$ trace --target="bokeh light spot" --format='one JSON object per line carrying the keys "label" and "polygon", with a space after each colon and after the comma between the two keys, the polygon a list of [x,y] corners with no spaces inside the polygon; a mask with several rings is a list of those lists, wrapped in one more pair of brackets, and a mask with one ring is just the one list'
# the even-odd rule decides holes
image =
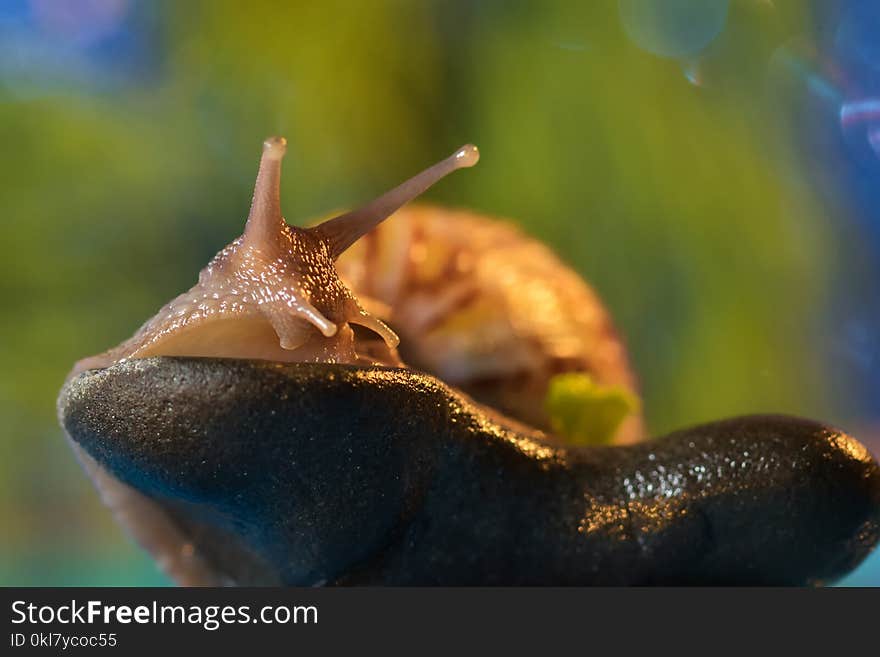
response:
{"label": "bokeh light spot", "polygon": [[880,41],[876,38],[880,30],[880,4],[873,0],[867,2],[863,0],[852,3],[838,25],[835,37],[835,49],[842,63],[845,64],[865,67],[875,72],[880,70]]}
{"label": "bokeh light spot", "polygon": [[73,0],[61,3],[50,0],[31,0],[30,4],[37,22],[45,32],[59,38],[85,45],[93,43],[119,29],[129,9],[129,0]]}
{"label": "bokeh light spot", "polygon": [[706,48],[723,30],[728,14],[728,0],[619,0],[620,17],[627,35],[641,49],[663,57],[679,58],[695,54]]}

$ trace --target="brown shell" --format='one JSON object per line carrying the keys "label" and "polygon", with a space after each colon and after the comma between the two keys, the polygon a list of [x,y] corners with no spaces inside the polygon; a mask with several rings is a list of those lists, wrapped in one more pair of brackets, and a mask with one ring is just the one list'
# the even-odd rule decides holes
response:
{"label": "brown shell", "polygon": [[[597,383],[619,385],[635,392],[637,387],[623,343],[597,294],[547,247],[525,234],[508,221],[464,211],[411,203],[390,217],[339,257],[335,267],[367,310],[386,321],[401,338],[400,353],[405,363],[430,373],[512,417],[546,430],[550,426],[542,405],[551,376],[565,372],[587,372]],[[642,418],[633,414],[618,431],[615,442],[630,442],[642,436]]]}

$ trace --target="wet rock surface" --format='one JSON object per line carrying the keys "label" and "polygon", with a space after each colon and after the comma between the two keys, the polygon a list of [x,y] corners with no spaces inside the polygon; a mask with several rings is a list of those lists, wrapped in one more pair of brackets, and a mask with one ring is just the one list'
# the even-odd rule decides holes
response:
{"label": "wet rock surface", "polygon": [[114,477],[158,504],[221,583],[254,584],[549,585],[618,584],[817,584],[831,581],[856,566],[880,538],[880,468],[860,443],[841,432],[809,420],[780,416],[747,416],[694,427],[635,446],[567,449],[530,430],[504,423],[432,377],[409,370],[318,364],[284,364],[239,360],[156,357],[85,372],[67,382],[58,401],[61,420],[70,438]]}

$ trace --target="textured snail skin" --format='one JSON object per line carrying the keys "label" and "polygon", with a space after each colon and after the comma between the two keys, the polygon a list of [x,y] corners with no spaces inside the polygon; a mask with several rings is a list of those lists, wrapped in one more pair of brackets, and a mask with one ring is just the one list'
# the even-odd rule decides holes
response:
{"label": "textured snail skin", "polygon": [[880,535],[880,469],[861,444],[840,432],[809,420],[781,416],[749,416],[699,426],[634,446],[572,449],[556,446],[531,431],[509,429],[433,377],[408,370],[321,364],[286,364],[239,360],[160,357],[122,362],[105,369],[87,371],[67,382],[59,400],[60,417],[70,437],[112,475],[160,503],[222,581],[241,584],[544,585],[703,584],[822,584],[846,573],[867,555]]}

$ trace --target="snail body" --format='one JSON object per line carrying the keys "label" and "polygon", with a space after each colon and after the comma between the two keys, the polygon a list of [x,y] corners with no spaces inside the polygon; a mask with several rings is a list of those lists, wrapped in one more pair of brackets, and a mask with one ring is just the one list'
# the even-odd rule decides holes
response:
{"label": "snail body", "polygon": [[[717,580],[801,583],[835,576],[863,557],[877,539],[880,480],[876,464],[858,443],[838,431],[797,419],[743,420],[733,428],[749,445],[729,441],[730,425],[677,434],[657,447],[570,448],[546,430],[553,424],[542,400],[557,375],[580,374],[601,385],[636,390],[622,343],[595,292],[546,248],[501,220],[428,206],[400,208],[450,172],[477,163],[478,151],[470,144],[359,209],[303,229],[287,224],[280,211],[280,169],[286,142],[272,137],[265,144],[245,232],[216,255],[190,290],[174,298],[118,348],[78,361],[61,391],[57,408],[71,445],[117,519],[177,582],[188,585],[366,583],[422,584],[625,583],[710,580],[709,563]],[[699,537],[701,512],[740,522],[743,499],[766,501],[766,522],[789,516],[796,532],[757,528],[728,555],[703,541],[704,560],[681,565],[675,553]],[[763,454],[774,463],[772,483],[761,480],[761,466],[704,481],[694,468],[717,467],[736,450],[755,453],[758,438],[769,441]],[[848,509],[830,536],[819,536],[839,509],[832,505],[813,518],[807,513],[837,484],[848,492],[839,501]],[[648,472],[669,473],[675,460],[678,484],[634,494],[627,486]],[[783,567],[792,539],[816,539],[823,547],[789,567]],[[615,431],[616,442],[641,438],[641,418],[636,411]],[[756,547],[769,555],[757,572],[748,571]],[[658,557],[641,561],[644,544],[654,546]]]}

